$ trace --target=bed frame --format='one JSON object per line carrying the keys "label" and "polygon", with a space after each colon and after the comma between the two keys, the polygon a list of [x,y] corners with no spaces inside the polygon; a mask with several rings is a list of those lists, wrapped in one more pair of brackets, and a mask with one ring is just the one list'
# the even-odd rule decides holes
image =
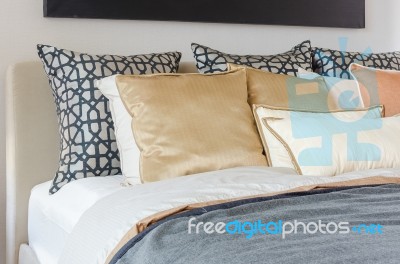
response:
{"label": "bed frame", "polygon": [[[7,216],[6,234],[7,238],[6,264],[34,264],[38,262],[34,253],[30,248],[28,244],[28,206],[31,189],[38,184],[52,179],[58,165],[59,151],[59,138],[55,104],[49,87],[48,80],[39,61],[20,63],[10,66],[7,73],[6,92],[6,144]],[[196,72],[195,64],[191,63],[181,63],[181,72]]]}

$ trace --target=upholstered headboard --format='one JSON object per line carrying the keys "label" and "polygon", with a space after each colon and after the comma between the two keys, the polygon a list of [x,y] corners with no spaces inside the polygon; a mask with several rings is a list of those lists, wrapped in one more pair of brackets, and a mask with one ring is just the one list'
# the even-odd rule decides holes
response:
{"label": "upholstered headboard", "polygon": [[[27,222],[28,214],[28,203],[31,189],[38,184],[52,179],[58,163],[59,147],[59,139],[56,114],[56,110],[47,78],[40,62],[21,62],[10,67],[7,74],[6,103],[6,115],[7,189],[7,264],[14,264],[18,262],[18,254],[20,245],[28,242]],[[195,72],[196,68],[193,63],[181,63],[180,72]]]}
{"label": "upholstered headboard", "polygon": [[7,264],[17,263],[19,247],[22,243],[27,243],[28,239],[27,230],[28,204],[31,188],[42,182],[50,180],[55,171],[58,162],[59,140],[56,115],[56,110],[47,78],[40,62],[28,62],[14,65],[9,68],[7,75],[6,102],[6,153],[7,161],[6,165],[7,189]]}

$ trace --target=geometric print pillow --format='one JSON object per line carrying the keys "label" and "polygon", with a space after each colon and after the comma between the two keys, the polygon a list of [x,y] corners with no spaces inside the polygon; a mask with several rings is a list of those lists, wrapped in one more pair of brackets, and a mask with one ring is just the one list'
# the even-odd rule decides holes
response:
{"label": "geometric print pillow", "polygon": [[181,54],[177,52],[129,56],[101,55],[91,55],[67,50],[45,45],[38,45],[37,48],[39,57],[44,65],[44,69],[48,77],[56,105],[61,143],[59,166],[49,192],[52,194],[56,192],[63,186],[71,181],[88,177],[116,175],[121,173],[119,155],[115,137],[113,123],[107,99],[101,93],[96,86],[96,81],[105,77],[116,74],[141,74],[164,73],[174,73],[178,70]]}
{"label": "geometric print pillow", "polygon": [[312,48],[313,66],[313,71],[321,75],[341,78],[346,79],[353,79],[348,69],[352,63],[357,63],[364,66],[371,67],[379,69],[400,70],[400,52],[376,53],[347,52],[322,48]]}
{"label": "geometric print pillow", "polygon": [[297,69],[300,67],[307,70],[312,70],[311,45],[310,41],[304,41],[287,52],[274,55],[236,55],[224,53],[205,46],[194,43],[191,45],[193,53],[197,63],[197,67],[200,73],[208,73],[223,72],[227,70],[227,63],[246,66],[270,72],[275,73],[297,76]]}

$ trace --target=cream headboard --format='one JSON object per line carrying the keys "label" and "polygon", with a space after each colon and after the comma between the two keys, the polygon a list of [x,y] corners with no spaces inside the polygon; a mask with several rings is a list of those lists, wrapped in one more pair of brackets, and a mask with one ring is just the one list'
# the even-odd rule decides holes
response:
{"label": "cream headboard", "polygon": [[[7,161],[6,165],[7,183],[7,264],[16,264],[18,260],[18,255],[20,244],[28,242],[27,224],[28,212],[28,203],[31,189],[38,184],[52,179],[58,163],[59,147],[59,139],[55,105],[48,82],[41,63],[37,61],[20,63],[10,66],[7,73],[6,102],[6,151]],[[181,63],[180,72],[195,72],[196,68],[193,63]]]}
{"label": "cream headboard", "polygon": [[28,239],[27,230],[28,202],[32,187],[42,182],[50,180],[53,176],[58,163],[59,141],[55,106],[46,76],[40,62],[28,62],[14,65],[10,67],[7,74],[6,103],[6,161],[7,191],[7,264],[17,263],[19,247],[22,243],[27,243]]}

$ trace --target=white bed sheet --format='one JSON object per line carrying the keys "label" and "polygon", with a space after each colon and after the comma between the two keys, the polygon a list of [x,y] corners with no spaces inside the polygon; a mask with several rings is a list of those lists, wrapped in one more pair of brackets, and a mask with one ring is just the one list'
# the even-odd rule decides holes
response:
{"label": "white bed sheet", "polygon": [[36,186],[32,189],[29,205],[29,213],[28,226],[29,244],[35,253],[40,263],[45,264],[57,264],[67,239],[74,227],[86,210],[94,205],[98,201],[104,197],[124,188],[120,183],[124,180],[123,176],[112,176],[110,177],[98,177],[88,178],[72,182],[64,186],[60,191],[53,195],[49,195],[49,189],[51,181],[40,184]]}

